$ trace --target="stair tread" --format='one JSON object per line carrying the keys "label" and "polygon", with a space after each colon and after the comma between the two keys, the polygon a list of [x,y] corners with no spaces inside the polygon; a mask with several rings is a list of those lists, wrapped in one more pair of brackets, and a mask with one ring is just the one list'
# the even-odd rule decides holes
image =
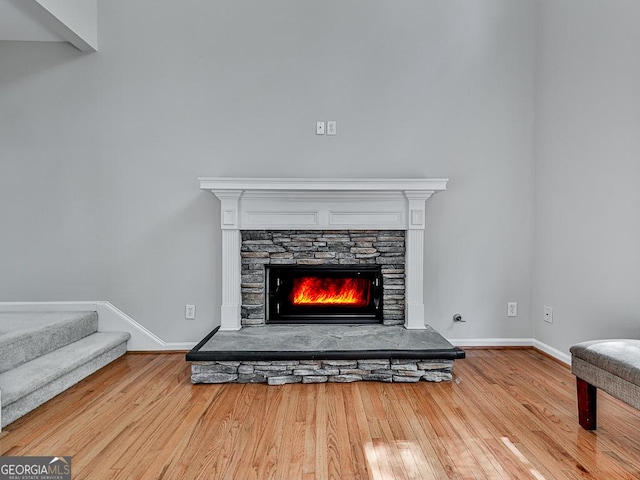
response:
{"label": "stair tread", "polygon": [[56,350],[29,361],[0,374],[0,390],[2,394],[2,406],[10,404],[39,388],[53,381],[57,378],[81,366],[90,360],[113,348],[125,342],[130,338],[130,334],[117,332],[97,332]]}

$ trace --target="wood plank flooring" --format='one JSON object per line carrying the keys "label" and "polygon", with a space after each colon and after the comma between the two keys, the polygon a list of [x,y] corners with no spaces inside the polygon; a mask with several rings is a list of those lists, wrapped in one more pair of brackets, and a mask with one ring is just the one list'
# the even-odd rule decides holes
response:
{"label": "wood plank flooring", "polygon": [[73,479],[305,479],[578,479],[640,479],[640,412],[603,393],[599,393],[599,427],[594,433],[583,430],[578,425],[574,378],[566,367],[535,351],[469,349],[465,360],[456,361],[453,383],[390,384],[363,382],[348,384],[296,384],[274,387],[263,385],[191,385],[189,365],[182,354],[129,354],[7,427],[0,435],[0,455],[72,455]]}

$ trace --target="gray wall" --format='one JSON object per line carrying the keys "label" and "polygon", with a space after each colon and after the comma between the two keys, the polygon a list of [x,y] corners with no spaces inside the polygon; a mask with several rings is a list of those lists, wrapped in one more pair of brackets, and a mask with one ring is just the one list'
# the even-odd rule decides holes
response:
{"label": "gray wall", "polygon": [[[196,176],[409,176],[450,177],[449,190],[428,200],[427,214],[425,302],[428,322],[449,338],[531,337],[533,213],[535,2],[528,0],[346,1],[305,2],[290,0],[197,1],[169,2],[111,0],[99,2],[99,53],[85,56],[66,44],[0,43],[0,155],[2,159],[0,223],[3,229],[0,257],[0,301],[107,299],[168,342],[198,340],[218,322],[220,275],[218,202],[211,194],[199,190]],[[315,120],[338,120],[338,137],[315,136]],[[197,320],[183,319],[185,303],[197,303]],[[519,317],[507,319],[506,302],[519,301]],[[459,311],[468,323],[452,325],[451,316]]]}
{"label": "gray wall", "polygon": [[0,301],[77,299],[94,299],[104,294],[106,266],[102,253],[104,211],[101,204],[102,168],[96,145],[100,135],[93,123],[93,88],[79,69],[83,60],[76,48],[63,44],[0,42],[0,230]]}
{"label": "gray wall", "polygon": [[[541,0],[540,5],[537,70],[537,140],[535,226],[534,298],[532,316],[535,338],[564,351],[573,343],[587,339],[625,337],[640,338],[640,106],[640,30],[638,26],[640,3],[632,0]],[[543,305],[554,307],[554,324],[545,323],[542,318]]]}

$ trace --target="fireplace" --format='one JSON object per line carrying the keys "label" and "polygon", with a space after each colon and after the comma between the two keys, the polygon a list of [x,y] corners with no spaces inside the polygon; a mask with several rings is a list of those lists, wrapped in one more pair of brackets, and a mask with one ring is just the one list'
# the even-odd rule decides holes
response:
{"label": "fireplace", "polygon": [[464,358],[464,352],[452,346],[426,323],[424,302],[425,201],[435,193],[446,189],[447,179],[320,179],[200,178],[201,188],[211,191],[220,201],[221,247],[221,297],[220,324],[186,356],[192,363],[191,383],[266,383],[270,384],[370,381],[405,382],[452,380],[453,359]]}
{"label": "fireplace", "polygon": [[383,315],[383,302],[382,275],[380,266],[268,266],[266,268],[266,287],[265,304],[266,323],[279,324],[312,324],[325,323],[358,324],[382,323]]}

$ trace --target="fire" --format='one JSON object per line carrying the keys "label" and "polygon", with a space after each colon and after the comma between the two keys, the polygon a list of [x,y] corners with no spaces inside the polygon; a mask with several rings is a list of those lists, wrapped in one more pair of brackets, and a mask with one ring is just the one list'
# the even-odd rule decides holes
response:
{"label": "fire", "polygon": [[367,279],[355,278],[335,278],[303,277],[294,279],[292,291],[290,295],[290,300],[293,305],[299,305],[303,306],[308,305],[335,305],[361,307],[366,307],[369,303],[369,283]]}

